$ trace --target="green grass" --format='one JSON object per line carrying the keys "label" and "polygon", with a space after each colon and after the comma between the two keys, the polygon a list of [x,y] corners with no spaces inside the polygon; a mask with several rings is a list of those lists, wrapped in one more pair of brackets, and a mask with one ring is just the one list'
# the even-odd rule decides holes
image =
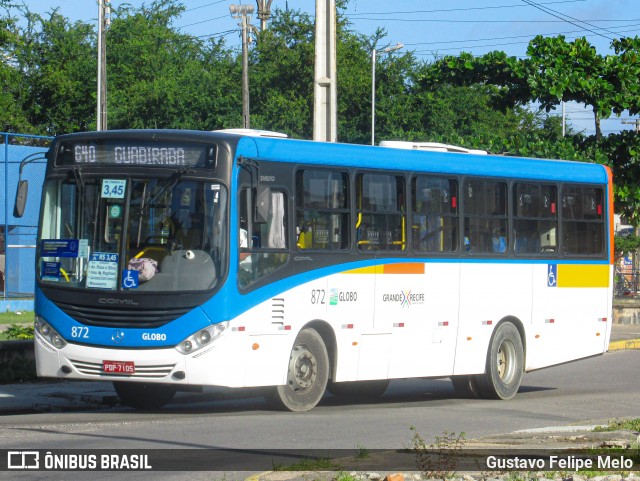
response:
{"label": "green grass", "polygon": [[625,430],[629,430],[637,432],[640,432],[640,417],[635,419],[627,419],[629,420],[619,419],[610,421],[608,425],[603,427],[599,427],[594,430],[597,431],[608,431]]}
{"label": "green grass", "polygon": [[[12,339],[23,338],[21,335],[25,329],[33,326],[34,320],[34,311],[21,311],[20,314],[13,312],[0,312],[0,341],[10,340]],[[15,337],[17,335],[20,337]]]}
{"label": "green grass", "polygon": [[306,459],[294,464],[286,466],[280,463],[275,463],[272,467],[273,471],[335,471],[341,468],[340,466],[330,459],[326,458],[309,458],[311,459]]}
{"label": "green grass", "polygon": [[21,311],[21,313],[19,314],[12,312],[4,312],[0,313],[0,324],[32,324],[34,321],[34,311]]}

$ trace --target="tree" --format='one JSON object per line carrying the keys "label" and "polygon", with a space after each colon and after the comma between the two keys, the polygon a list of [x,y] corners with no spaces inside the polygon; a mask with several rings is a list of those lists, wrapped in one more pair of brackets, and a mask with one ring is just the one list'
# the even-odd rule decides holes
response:
{"label": "tree", "polygon": [[250,55],[250,70],[251,122],[253,127],[262,129],[279,131],[298,138],[311,138],[313,134],[313,89],[314,67],[314,24],[309,15],[300,11],[276,9],[268,30],[259,33],[257,45]]}
{"label": "tree", "polygon": [[31,131],[31,126],[25,115],[22,104],[21,87],[23,83],[22,74],[16,63],[14,52],[22,42],[17,27],[17,19],[8,16],[0,18],[0,82],[3,86],[0,96],[0,131],[15,132]]}
{"label": "tree", "polygon": [[13,78],[20,84],[13,84],[14,88],[18,87],[21,104],[25,117],[37,133],[51,135],[89,129],[95,105],[95,51],[92,40],[94,31],[91,26],[82,22],[71,24],[54,9],[47,18],[27,11],[26,10],[27,26],[20,31],[20,41],[15,43],[13,52],[16,69],[21,73]]}

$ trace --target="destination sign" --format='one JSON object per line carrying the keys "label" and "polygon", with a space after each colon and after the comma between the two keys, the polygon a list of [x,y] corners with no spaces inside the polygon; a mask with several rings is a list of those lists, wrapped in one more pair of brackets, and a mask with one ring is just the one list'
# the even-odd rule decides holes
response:
{"label": "destination sign", "polygon": [[196,144],[172,143],[168,142],[102,141],[100,142],[88,142],[66,143],[61,145],[58,154],[57,165],[110,165],[156,167],[206,167],[210,165],[216,154],[215,147]]}

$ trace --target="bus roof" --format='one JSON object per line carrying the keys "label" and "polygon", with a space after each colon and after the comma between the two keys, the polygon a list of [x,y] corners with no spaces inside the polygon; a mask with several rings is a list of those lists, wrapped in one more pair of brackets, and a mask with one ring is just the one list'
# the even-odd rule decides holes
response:
{"label": "bus roof", "polygon": [[239,141],[236,154],[259,159],[286,162],[350,167],[366,169],[377,169],[439,173],[446,173],[458,175],[479,175],[493,177],[504,177],[537,180],[562,181],[605,184],[609,181],[605,166],[594,163],[478,154],[463,154],[457,153],[399,149],[359,145],[257,137],[245,137]]}
{"label": "bus roof", "polygon": [[605,184],[609,181],[606,167],[596,163],[492,155],[473,153],[456,153],[449,151],[434,151],[423,148],[394,148],[352,144],[320,142],[280,138],[282,134],[270,135],[257,135],[253,130],[250,135],[239,129],[212,132],[185,130],[151,130],[120,130],[67,134],[55,138],[52,145],[72,138],[89,140],[105,138],[171,140],[206,142],[213,140],[228,142],[232,153],[236,146],[235,156],[243,156],[257,159],[324,166],[338,166],[365,169],[378,169],[464,175],[475,175],[524,179]]}

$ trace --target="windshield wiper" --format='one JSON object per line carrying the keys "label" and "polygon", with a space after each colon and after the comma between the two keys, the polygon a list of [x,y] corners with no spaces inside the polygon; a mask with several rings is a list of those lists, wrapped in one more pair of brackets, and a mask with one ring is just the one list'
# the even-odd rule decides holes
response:
{"label": "windshield wiper", "polygon": [[86,185],[82,176],[81,170],[78,166],[74,166],[72,171],[76,185],[78,189],[80,201],[82,205],[88,220],[93,219],[93,213],[87,201],[85,196],[86,192]]}
{"label": "windshield wiper", "polygon": [[167,183],[162,186],[158,192],[154,194],[152,198],[147,202],[143,201],[143,206],[141,207],[140,216],[141,218],[147,214],[150,207],[156,203],[164,194],[175,187],[186,173],[195,173],[195,171],[190,169],[182,169],[177,171],[173,174],[167,179]]}

